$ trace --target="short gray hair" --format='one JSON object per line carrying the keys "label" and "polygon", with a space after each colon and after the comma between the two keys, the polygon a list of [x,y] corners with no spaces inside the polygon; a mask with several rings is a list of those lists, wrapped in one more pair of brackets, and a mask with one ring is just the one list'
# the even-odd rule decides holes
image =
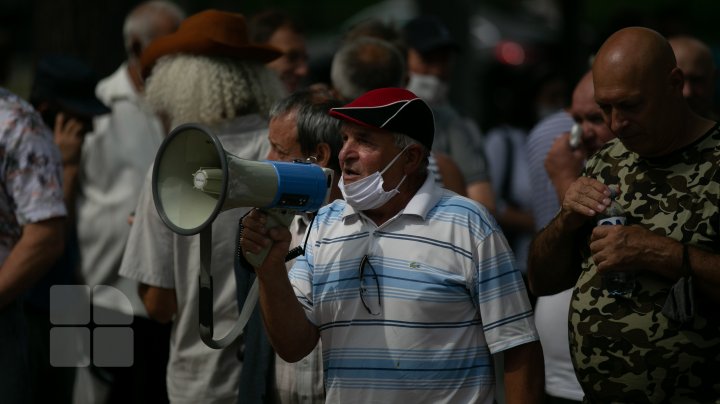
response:
{"label": "short gray hair", "polygon": [[302,90],[292,94],[285,98],[276,102],[270,109],[270,115],[271,119],[294,112],[296,113],[297,140],[301,148],[303,155],[307,156],[313,153],[319,144],[326,143],[330,148],[330,158],[327,167],[336,171],[340,170],[338,157],[342,144],[342,137],[340,133],[342,125],[341,121],[329,115],[329,109],[342,106],[340,101],[313,90]]}
{"label": "short gray hair", "polygon": [[388,87],[403,87],[405,78],[406,70],[404,58],[396,47],[388,42],[380,39],[369,37],[359,37],[343,45],[334,55],[331,67],[331,80],[334,88],[344,99],[354,99],[371,90]]}
{"label": "short gray hair", "polygon": [[131,55],[132,39],[137,38],[140,40],[142,48],[145,48],[151,41],[157,37],[157,15],[163,15],[168,16],[174,19],[178,25],[185,17],[185,12],[173,2],[161,0],[153,0],[142,3],[134,8],[125,18],[123,29],[123,34],[125,49],[128,55]]}
{"label": "short gray hair", "polygon": [[407,135],[400,133],[392,133],[394,137],[394,141],[396,146],[403,149],[411,145],[416,145],[420,146],[424,156],[424,160],[420,170],[427,172],[428,162],[429,164],[428,157],[430,153],[426,146],[414,139]]}

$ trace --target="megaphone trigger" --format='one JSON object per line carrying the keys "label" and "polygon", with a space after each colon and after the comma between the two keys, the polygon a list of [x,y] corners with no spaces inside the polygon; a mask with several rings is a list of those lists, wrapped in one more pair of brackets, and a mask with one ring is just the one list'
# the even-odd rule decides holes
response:
{"label": "megaphone trigger", "polygon": [[[289,227],[295,215],[294,211],[287,209],[262,209],[261,211],[267,215],[267,220],[265,226],[266,229],[279,226],[285,227]],[[264,261],[268,253],[271,246],[270,245],[255,255],[249,251],[245,253],[245,257],[250,264],[255,268],[258,268]]]}

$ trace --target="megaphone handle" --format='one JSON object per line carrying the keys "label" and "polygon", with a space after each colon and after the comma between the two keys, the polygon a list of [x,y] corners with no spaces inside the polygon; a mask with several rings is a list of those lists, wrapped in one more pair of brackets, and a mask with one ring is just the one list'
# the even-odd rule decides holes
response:
{"label": "megaphone handle", "polygon": [[249,292],[239,318],[229,333],[225,336],[217,340],[213,339],[214,330],[213,311],[213,289],[211,271],[212,233],[212,226],[208,226],[201,231],[200,238],[201,271],[199,277],[199,331],[202,341],[209,347],[215,349],[221,349],[227,347],[240,336],[252,313],[258,299],[258,283],[256,278]]}
{"label": "megaphone handle", "polygon": [[212,339],[213,327],[213,288],[211,272],[212,236],[211,226],[208,226],[200,232],[200,263],[201,265],[199,277],[199,320],[201,328],[209,329],[210,337]]}
{"label": "megaphone handle", "polygon": [[[256,305],[259,294],[259,283],[256,277],[246,298],[238,320],[227,335],[218,340],[213,338],[214,331],[213,310],[213,288],[211,272],[212,232],[212,226],[208,226],[200,232],[200,241],[201,269],[199,279],[199,331],[202,341],[209,347],[215,349],[221,349],[228,346],[239,337],[250,318]],[[279,226],[289,226],[294,216],[294,211],[280,209],[271,209],[264,212],[269,216],[265,228]],[[247,253],[248,261],[255,267],[259,266],[264,260],[269,250],[269,247],[257,254]]]}
{"label": "megaphone handle", "polygon": [[258,300],[259,294],[259,283],[257,279],[255,279],[249,291],[242,309],[238,320],[227,335],[217,340],[213,339],[213,330],[212,326],[209,328],[200,323],[200,328],[199,330],[202,341],[209,347],[213,349],[222,349],[228,346],[238,338],[242,333],[245,326],[248,322],[252,314]]}
{"label": "megaphone handle", "polygon": [[[261,211],[267,215],[267,220],[265,226],[266,229],[279,226],[285,227],[289,227],[295,214],[293,211],[285,209],[262,209]],[[245,254],[247,260],[254,268],[258,268],[264,261],[271,247],[269,246],[256,254],[249,252]]]}

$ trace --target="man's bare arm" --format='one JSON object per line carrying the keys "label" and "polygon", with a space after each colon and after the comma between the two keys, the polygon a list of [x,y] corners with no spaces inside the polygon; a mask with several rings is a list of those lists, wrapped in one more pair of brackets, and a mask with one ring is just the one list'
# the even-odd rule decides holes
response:
{"label": "man's bare arm", "polygon": [[601,226],[594,229],[591,237],[590,250],[599,273],[610,271],[634,271],[641,270],[653,272],[673,282],[688,274],[694,278],[694,288],[707,299],[716,303],[720,302],[720,272],[716,269],[720,268],[720,255],[697,247],[687,246],[688,264],[687,268],[683,268],[683,244],[670,238],[658,235],[640,226]]}
{"label": "man's bare arm", "polygon": [[140,283],[138,286],[138,293],[145,307],[149,317],[154,320],[164,324],[171,322],[177,312],[177,301],[174,289],[161,288]]}
{"label": "man's bare arm", "polygon": [[60,217],[29,224],[23,226],[22,235],[11,251],[7,258],[0,268],[0,308],[4,307],[15,299],[28,289],[52,267],[63,253],[65,240],[65,217]]}
{"label": "man's bare arm", "polygon": [[495,195],[490,182],[488,181],[476,181],[467,185],[467,196],[472,199],[480,203],[487,208],[490,213],[494,215],[496,214],[496,208]]}
{"label": "man's bare arm", "polygon": [[280,357],[289,362],[295,362],[307,356],[317,344],[319,337],[319,330],[307,318],[303,307],[297,299],[292,286],[289,280],[284,261],[288,251],[291,235],[286,228],[276,227],[267,231],[264,227],[266,219],[265,215],[255,210],[243,219],[242,248],[244,252],[259,253],[263,247],[271,245],[268,255],[262,264],[256,270],[257,278],[260,283],[260,295],[259,299],[266,330],[272,345]]}
{"label": "man's bare arm", "polygon": [[504,378],[506,402],[509,404],[516,403],[540,403],[544,402],[544,365],[542,349],[540,343],[536,341],[512,348],[503,352],[504,360]]}
{"label": "man's bare arm", "polygon": [[564,198],[560,212],[555,217],[535,238],[531,244],[528,261],[528,277],[531,291],[536,295],[540,296],[558,293],[573,286],[577,279],[580,260],[579,250],[580,246],[577,236],[578,231],[588,219],[605,210],[610,203],[608,187],[596,180],[585,177],[579,177],[569,188]]}

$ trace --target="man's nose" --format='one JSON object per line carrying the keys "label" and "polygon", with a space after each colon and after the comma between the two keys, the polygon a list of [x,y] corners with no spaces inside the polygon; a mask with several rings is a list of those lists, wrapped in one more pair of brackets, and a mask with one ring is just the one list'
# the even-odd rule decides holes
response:
{"label": "man's nose", "polygon": [[340,162],[343,162],[354,156],[355,156],[356,149],[351,141],[347,141],[343,143],[343,145],[338,154],[338,158]]}
{"label": "man's nose", "polygon": [[583,121],[581,125],[582,129],[582,137],[583,143],[587,143],[592,141],[596,138],[594,129],[591,124],[587,121]]}

